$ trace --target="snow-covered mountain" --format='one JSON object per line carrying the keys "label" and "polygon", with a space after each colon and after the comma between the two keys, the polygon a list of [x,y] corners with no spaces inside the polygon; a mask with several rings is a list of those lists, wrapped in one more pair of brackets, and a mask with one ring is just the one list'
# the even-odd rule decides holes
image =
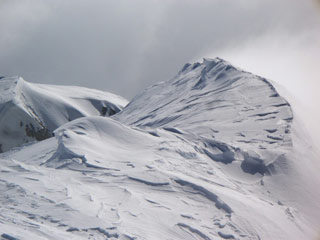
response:
{"label": "snow-covered mountain", "polygon": [[128,102],[122,97],[109,93],[81,87],[59,86],[29,83],[18,77],[2,77],[0,81],[0,151],[2,152],[29,142],[37,140],[42,140],[52,136],[52,131],[63,124],[80,117],[88,116],[105,115],[110,116],[120,111]]}
{"label": "snow-covered mountain", "polygon": [[205,58],[203,63],[186,64],[178,74],[169,81],[160,83],[150,87],[141,94],[134,98],[124,110],[115,116],[117,120],[128,125],[144,128],[162,128],[176,132],[184,131],[184,135],[190,135],[191,140],[199,138],[199,142],[205,145],[204,152],[215,161],[227,164],[237,160],[237,152],[246,159],[242,163],[243,170],[251,173],[271,171],[273,162],[281,155],[283,150],[291,146],[290,127],[293,118],[292,111],[287,101],[279,95],[275,89],[267,80],[236,68],[222,59],[217,58],[212,60]]}
{"label": "snow-covered mountain", "polygon": [[[222,59],[217,58],[200,63],[188,64],[172,79],[152,86],[137,96],[121,111],[111,117],[92,116],[79,118],[61,125],[54,132],[54,136],[43,141],[11,150],[0,155],[0,235],[5,239],[221,239],[315,239],[320,225],[319,159],[308,142],[287,101],[281,97],[271,83],[265,79],[238,69]],[[38,113],[42,111],[39,105]]]}

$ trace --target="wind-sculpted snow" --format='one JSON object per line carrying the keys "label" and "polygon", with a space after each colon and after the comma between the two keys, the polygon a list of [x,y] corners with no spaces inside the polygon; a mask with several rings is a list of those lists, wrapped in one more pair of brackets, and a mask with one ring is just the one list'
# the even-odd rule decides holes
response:
{"label": "wind-sculpted snow", "polygon": [[109,116],[118,112],[127,104],[126,100],[113,94],[96,90],[78,87],[48,85],[40,84],[32,84],[25,81],[22,78],[13,77],[9,78],[0,78],[0,151],[2,152],[34,140],[42,140],[52,136],[52,131],[63,124],[77,118],[87,116],[104,115]]}
{"label": "wind-sculpted snow", "polygon": [[[132,101],[124,110],[111,118],[98,116],[80,118],[64,124],[54,131],[54,137],[0,154],[0,236],[4,239],[177,239],[199,239],[203,240],[218,239],[314,239],[320,224],[319,192],[316,188],[320,182],[318,177],[319,165],[304,143],[296,125],[291,126],[293,120],[290,107],[267,81],[251,74],[240,71],[220,59],[216,59],[200,64],[186,65],[175,79],[159,84],[146,90]],[[217,106],[225,101],[226,108]],[[209,102],[214,104],[208,107]]]}
{"label": "wind-sculpted snow", "polygon": [[202,63],[186,64],[176,77],[168,81],[160,83],[148,88],[144,92],[133,99],[123,111],[114,117],[121,122],[142,128],[150,128],[169,127],[178,128],[197,135],[227,143],[231,145],[254,150],[263,157],[268,155],[270,150],[291,145],[290,132],[290,124],[293,117],[291,109],[287,101],[280,96],[272,85],[265,79],[238,69],[222,59],[217,58],[212,60],[207,59]]}

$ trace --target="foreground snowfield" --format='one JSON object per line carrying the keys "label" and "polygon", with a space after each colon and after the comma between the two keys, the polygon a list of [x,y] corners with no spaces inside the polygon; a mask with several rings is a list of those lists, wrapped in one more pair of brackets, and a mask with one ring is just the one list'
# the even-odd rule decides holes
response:
{"label": "foreground snowfield", "polygon": [[83,117],[64,124],[54,131],[54,137],[0,154],[0,233],[3,239],[241,239],[316,239],[320,224],[319,159],[293,114],[290,106],[267,80],[236,68],[224,60],[218,58],[201,63],[187,64],[173,79],[152,86],[133,99],[121,112],[111,117]]}

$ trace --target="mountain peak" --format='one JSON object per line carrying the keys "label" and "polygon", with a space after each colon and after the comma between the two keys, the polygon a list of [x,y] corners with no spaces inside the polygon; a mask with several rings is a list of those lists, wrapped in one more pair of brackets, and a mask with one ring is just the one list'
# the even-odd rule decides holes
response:
{"label": "mountain peak", "polygon": [[186,63],[180,71],[180,73],[188,71],[191,71],[199,67],[206,68],[208,71],[213,67],[218,64],[224,65],[226,66],[230,66],[234,67],[232,64],[225,60],[219,57],[215,57],[217,58],[204,58],[203,57],[202,62]]}
{"label": "mountain peak", "polygon": [[267,166],[282,154],[285,149],[292,144],[290,134],[291,121],[293,117],[291,108],[287,101],[279,95],[274,87],[265,79],[239,69],[222,59],[217,58],[213,59],[204,59],[202,63],[186,64],[176,77],[147,89],[114,117],[123,123],[141,128],[154,128],[179,129],[190,134],[194,134],[210,142],[213,138],[215,146],[223,142],[228,142],[230,151],[234,153],[236,148],[245,149],[245,152],[254,152],[253,158],[263,161],[270,157],[270,145],[273,150],[276,145],[278,149],[273,151],[273,160],[264,162]]}
{"label": "mountain peak", "polygon": [[20,77],[4,77],[0,79],[0,152],[9,150],[14,147],[20,146],[31,141],[42,140],[51,136],[53,131],[61,125],[67,122],[80,117],[97,115],[110,116],[120,111],[128,102],[119,96],[101,91],[78,87],[48,85],[28,83]]}

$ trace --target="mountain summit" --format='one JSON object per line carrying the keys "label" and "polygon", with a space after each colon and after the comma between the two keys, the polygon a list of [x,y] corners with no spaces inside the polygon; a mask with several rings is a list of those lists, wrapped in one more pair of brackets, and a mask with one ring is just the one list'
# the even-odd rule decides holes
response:
{"label": "mountain summit", "polygon": [[[0,233],[3,239],[198,239],[206,240],[215,239],[315,239],[320,224],[319,157],[312,149],[292,111],[290,104],[279,94],[270,81],[237,68],[220,58],[206,59],[201,63],[186,64],[174,78],[147,88],[120,111],[110,117],[104,116],[99,111],[105,102],[101,101],[95,115],[70,119],[55,125],[52,136],[42,141],[17,148],[0,155],[0,182],[1,196]],[[15,96],[13,89],[18,89],[9,84],[2,102],[7,102]],[[54,98],[51,110],[60,113],[59,98]],[[41,113],[50,105],[38,105],[34,112]],[[39,91],[30,92],[29,99],[35,99]],[[75,99],[71,97],[64,102],[69,106]],[[67,92],[74,96],[77,91],[74,87]],[[55,115],[41,114],[51,120]],[[65,92],[65,87],[53,87]]]}
{"label": "mountain summit", "polygon": [[[271,163],[283,154],[283,150],[291,146],[290,128],[293,116],[289,103],[281,97],[271,83],[266,79],[241,70],[222,59],[204,59],[202,63],[186,64],[178,74],[171,80],[157,84],[148,88],[141,94],[134,98],[124,110],[113,117],[124,124],[145,129],[155,129],[159,128],[183,130],[185,135],[189,134],[196,135],[199,141],[214,148],[205,152],[214,159],[212,160],[228,163],[236,160],[236,155],[245,149],[248,161],[243,162],[243,168],[253,173],[267,171],[267,164],[272,168]],[[217,157],[222,152],[229,157]],[[252,157],[249,157],[247,150],[250,150]],[[219,147],[221,142],[224,147]]]}

